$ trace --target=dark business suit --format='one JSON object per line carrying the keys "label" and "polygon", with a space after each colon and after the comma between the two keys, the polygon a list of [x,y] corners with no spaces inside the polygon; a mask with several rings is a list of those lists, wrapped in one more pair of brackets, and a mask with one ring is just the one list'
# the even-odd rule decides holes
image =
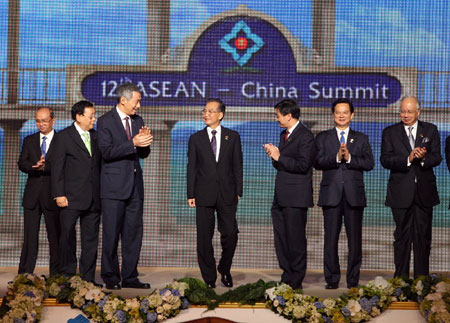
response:
{"label": "dark business suit", "polygon": [[351,157],[349,164],[344,160],[337,162],[337,154],[340,148],[340,144],[336,128],[331,129],[317,134],[315,141],[317,152],[315,163],[315,168],[323,171],[319,195],[318,205],[322,207],[324,218],[324,272],[327,283],[331,285],[337,285],[341,277],[338,253],[338,242],[341,229],[343,215],[348,242],[347,286],[358,286],[362,255],[362,224],[364,207],[366,207],[366,200],[363,176],[363,171],[371,171],[374,166],[374,160],[368,138],[365,134],[349,129],[346,145]]}
{"label": "dark business suit", "polygon": [[414,276],[429,275],[429,260],[432,230],[432,207],[439,204],[439,199],[433,167],[438,166],[442,160],[439,134],[436,126],[430,123],[419,121],[415,143],[415,147],[427,147],[427,153],[422,163],[416,159],[408,168],[407,161],[411,149],[403,123],[398,123],[384,129],[382,137],[381,155],[380,160],[383,167],[389,169],[390,173],[385,204],[391,208],[396,226],[394,234],[394,246],[395,276],[408,276],[411,250],[411,243],[413,244],[414,260]]}
{"label": "dark business suit", "polygon": [[40,160],[42,154],[40,147],[40,133],[38,132],[26,137],[23,142],[22,149],[19,159],[18,164],[20,170],[28,175],[26,184],[23,196],[22,205],[24,209],[24,241],[21,254],[18,273],[33,273],[37,259],[38,249],[41,214],[44,213],[50,252],[50,275],[58,274],[58,256],[60,232],[59,209],[52,197],[50,176],[51,172],[51,164],[49,160],[53,153],[53,138],[47,151],[45,166],[43,170],[38,170],[32,167]]}
{"label": "dark business suit", "polygon": [[218,163],[213,152],[206,128],[191,135],[188,146],[187,187],[187,199],[195,198],[196,208],[197,238],[197,252],[199,265],[204,281],[210,283],[214,283],[217,277],[212,240],[214,232],[215,222],[214,212],[217,211],[218,229],[221,235],[222,256],[217,269],[221,274],[229,274],[238,238],[238,228],[236,218],[238,199],[243,193],[243,161],[240,137],[237,132],[221,126],[221,137]]}
{"label": "dark business suit", "polygon": [[[143,232],[143,205],[144,191],[142,170],[138,158],[147,158],[150,152],[150,147],[134,147],[133,142],[127,138],[125,129],[116,108],[114,108],[98,119],[97,125],[99,145],[102,155],[101,184],[102,214],[103,235],[102,240],[102,266],[101,270],[102,278],[106,284],[113,285],[120,283],[132,283],[136,281],[138,276],[137,267],[141,248]],[[140,128],[145,125],[143,119],[137,115],[130,116],[132,137],[139,133]],[[122,252],[122,268],[120,272],[117,250],[119,238],[121,238]]]}
{"label": "dark business suit", "polygon": [[303,279],[306,273],[307,255],[307,242],[305,232],[308,208],[313,206],[312,171],[315,155],[314,138],[311,132],[300,123],[296,126],[286,142],[285,138],[286,130],[281,132],[279,146],[280,156],[277,162],[273,160],[273,165],[277,170],[274,198],[271,211],[274,230],[275,249],[280,267],[283,271],[281,280],[295,288],[301,288]]}
{"label": "dark business suit", "polygon": [[64,275],[76,275],[76,260],[75,256],[76,241],[75,226],[78,218],[80,218],[81,246],[81,253],[79,265],[83,279],[94,282],[97,256],[100,213],[101,208],[100,201],[100,165],[101,155],[97,145],[97,134],[95,130],[89,130],[90,134],[92,157],[73,123],[72,125],[59,132],[55,138],[55,151],[52,160],[52,187],[53,197],[67,196],[68,206],[61,209],[60,269]]}
{"label": "dark business suit", "polygon": [[[447,167],[450,172],[450,137],[449,135],[446,139],[445,146],[445,154]],[[449,208],[450,210],[450,206],[449,204]]]}

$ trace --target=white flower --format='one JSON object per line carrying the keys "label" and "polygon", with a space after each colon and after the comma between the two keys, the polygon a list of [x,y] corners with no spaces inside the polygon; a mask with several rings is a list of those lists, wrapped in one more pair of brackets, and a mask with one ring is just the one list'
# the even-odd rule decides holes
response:
{"label": "white flower", "polygon": [[350,310],[351,314],[351,316],[353,316],[357,313],[361,311],[361,307],[358,301],[352,299],[350,300],[349,300],[347,304],[347,308]]}
{"label": "white flower", "polygon": [[423,290],[423,284],[422,280],[419,280],[416,285],[416,290],[418,295],[421,295]]}
{"label": "white flower", "polygon": [[389,286],[389,285],[388,281],[383,278],[384,277],[378,276],[374,279],[373,283],[376,288],[380,289],[384,289]]}
{"label": "white flower", "polygon": [[435,285],[435,288],[436,292],[443,293],[450,291],[450,284],[445,283],[445,282],[442,281]]}
{"label": "white flower", "polygon": [[276,297],[275,292],[276,287],[271,287],[273,288],[268,289],[265,291],[266,297],[267,299],[267,297],[271,300],[273,301],[275,298]]}
{"label": "white flower", "polygon": [[334,299],[328,298],[324,300],[323,303],[325,306],[325,307],[330,309],[335,307],[336,303],[336,301]]}
{"label": "white flower", "polygon": [[101,290],[97,288],[93,288],[95,289],[91,289],[86,292],[85,297],[86,300],[92,300],[101,293]]}
{"label": "white flower", "polygon": [[437,301],[441,299],[442,299],[442,294],[440,293],[431,293],[429,294],[424,298],[430,301]]}
{"label": "white flower", "polygon": [[304,307],[300,306],[295,306],[293,310],[293,313],[292,313],[294,317],[299,318],[303,318],[305,316],[306,312]]}

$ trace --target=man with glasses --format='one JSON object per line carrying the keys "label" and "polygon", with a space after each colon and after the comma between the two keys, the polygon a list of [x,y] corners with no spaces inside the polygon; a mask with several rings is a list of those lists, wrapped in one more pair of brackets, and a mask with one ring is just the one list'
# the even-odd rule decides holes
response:
{"label": "man with glasses", "polygon": [[50,254],[50,275],[54,275],[58,273],[58,254],[60,233],[59,210],[51,194],[50,178],[51,170],[50,164],[48,161],[54,151],[52,142],[55,132],[53,128],[56,119],[53,111],[50,108],[42,107],[36,111],[35,119],[36,125],[39,131],[33,134],[28,136],[24,139],[18,163],[19,169],[28,175],[23,197],[22,205],[24,212],[24,241],[21,254],[18,273],[33,273],[37,258],[38,250],[40,222],[42,213],[44,213]]}
{"label": "man with glasses", "polygon": [[79,101],[71,108],[71,115],[74,123],[61,131],[55,136],[55,150],[51,160],[52,164],[52,191],[57,204],[61,209],[60,269],[61,273],[67,276],[72,276],[76,274],[77,265],[76,252],[76,237],[75,228],[77,220],[80,219],[81,247],[81,254],[79,262],[79,270],[83,279],[98,285],[95,281],[95,274],[97,255],[100,214],[101,207],[100,202],[100,167],[101,155],[97,145],[97,132],[93,129],[96,119],[94,105],[87,101]]}
{"label": "man with glasses", "polygon": [[238,228],[236,218],[237,204],[243,193],[243,160],[240,137],[239,133],[220,125],[225,113],[225,105],[220,99],[208,99],[205,108],[202,112],[205,128],[190,136],[188,147],[187,184],[187,195],[189,207],[196,207],[197,241],[197,249],[198,261],[202,276],[208,287],[214,288],[217,276],[212,240],[215,227],[215,212],[217,212],[218,224],[218,230],[221,234],[222,255],[217,269],[221,275],[221,281],[225,287],[233,287],[233,281],[230,271],[238,237]]}

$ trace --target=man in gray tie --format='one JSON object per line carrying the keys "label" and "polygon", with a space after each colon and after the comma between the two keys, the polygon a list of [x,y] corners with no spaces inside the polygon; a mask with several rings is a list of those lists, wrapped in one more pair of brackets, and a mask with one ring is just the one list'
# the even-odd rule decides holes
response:
{"label": "man in gray tie", "polygon": [[350,124],[354,114],[354,108],[352,102],[346,99],[338,99],[333,104],[331,110],[333,114],[335,125],[332,129],[319,133],[315,139],[317,153],[315,163],[315,168],[323,171],[320,188],[318,205],[322,207],[324,223],[324,274],[327,283],[325,289],[334,289],[338,288],[341,274],[338,253],[338,244],[339,236],[342,226],[342,219],[344,220],[348,243],[348,254],[346,282],[348,288],[356,287],[359,282],[360,269],[362,262],[362,229],[363,213],[366,206],[366,199],[363,176],[363,172],[372,170],[374,166],[374,160],[370,144],[367,135],[351,129]]}
{"label": "man in gray tie", "polygon": [[196,208],[197,240],[197,247],[198,261],[202,276],[208,286],[214,288],[217,275],[212,242],[215,225],[215,212],[217,212],[218,224],[218,229],[221,235],[222,256],[217,269],[221,275],[221,281],[225,287],[233,287],[233,282],[230,270],[238,238],[238,228],[236,218],[237,204],[243,193],[243,161],[240,137],[239,133],[220,125],[225,113],[225,105],[220,99],[209,99],[202,113],[203,119],[206,124],[205,128],[190,136],[188,147],[187,186],[188,205]]}
{"label": "man in gray tie", "polygon": [[390,171],[385,205],[391,207],[396,226],[394,234],[394,247],[395,277],[408,277],[410,267],[411,243],[413,247],[414,259],[414,277],[429,274],[429,260],[432,235],[432,220],[433,206],[440,204],[433,168],[439,165],[442,159],[439,134],[436,125],[418,120],[421,110],[420,104],[417,98],[408,95],[401,100],[400,111],[400,122],[384,129],[382,136],[381,154],[380,159],[382,166]]}

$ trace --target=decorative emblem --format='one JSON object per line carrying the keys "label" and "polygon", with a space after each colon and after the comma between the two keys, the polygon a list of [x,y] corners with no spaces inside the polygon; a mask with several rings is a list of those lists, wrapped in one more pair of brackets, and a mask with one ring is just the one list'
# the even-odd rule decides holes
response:
{"label": "decorative emblem", "polygon": [[229,136],[225,136],[224,139],[227,140],[229,139]]}
{"label": "decorative emblem", "polygon": [[350,140],[350,143],[354,143],[354,139],[352,137]]}
{"label": "decorative emblem", "polygon": [[[259,36],[252,32],[249,26],[245,22],[241,20],[232,28],[231,32],[225,35],[219,42],[220,47],[226,52],[230,54],[235,62],[241,67],[247,63],[253,55],[260,50],[264,46],[264,42]],[[249,39],[252,43],[250,45]],[[234,42],[230,41],[234,40]]]}

